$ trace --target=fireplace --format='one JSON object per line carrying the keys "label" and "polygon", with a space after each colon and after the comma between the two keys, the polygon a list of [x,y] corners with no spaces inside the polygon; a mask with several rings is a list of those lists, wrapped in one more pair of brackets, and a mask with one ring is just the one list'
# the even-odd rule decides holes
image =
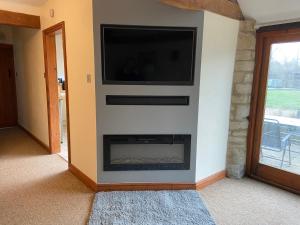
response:
{"label": "fireplace", "polygon": [[104,135],[103,137],[104,153],[104,171],[115,171],[160,170],[189,170],[190,168],[191,135]]}

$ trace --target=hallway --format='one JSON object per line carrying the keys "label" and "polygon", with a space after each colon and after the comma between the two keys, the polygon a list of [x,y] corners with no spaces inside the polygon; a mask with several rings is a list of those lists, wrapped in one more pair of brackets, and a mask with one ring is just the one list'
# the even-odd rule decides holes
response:
{"label": "hallway", "polygon": [[69,172],[67,170],[67,163],[59,155],[50,155],[39,145],[22,131],[17,128],[11,128],[0,131],[0,224],[9,225],[13,224],[32,225],[38,225],[42,224],[49,225],[81,225],[86,223],[94,194],[83,184]]}

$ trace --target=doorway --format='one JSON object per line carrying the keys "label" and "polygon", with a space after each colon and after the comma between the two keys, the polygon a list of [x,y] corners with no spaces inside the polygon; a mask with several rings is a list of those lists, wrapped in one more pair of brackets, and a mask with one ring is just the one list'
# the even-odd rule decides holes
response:
{"label": "doorway", "polygon": [[17,107],[15,77],[14,59],[13,50],[13,46],[8,44],[0,44],[0,128],[11,127],[17,125]]}
{"label": "doorway", "polygon": [[70,154],[70,133],[69,110],[68,79],[66,59],[65,24],[62,22],[43,31],[45,67],[45,74],[47,95],[48,115],[49,139],[49,147],[52,154],[58,154],[70,163],[71,159]]}
{"label": "doorway", "polygon": [[300,194],[300,29],[296,28],[294,23],[292,27],[288,25],[259,30],[257,36],[256,75],[255,73],[253,92],[251,109],[249,135],[248,173],[253,177]]}

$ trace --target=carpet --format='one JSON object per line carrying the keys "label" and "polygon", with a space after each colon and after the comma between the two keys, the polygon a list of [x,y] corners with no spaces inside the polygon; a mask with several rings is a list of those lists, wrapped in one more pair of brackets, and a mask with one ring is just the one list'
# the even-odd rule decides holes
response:
{"label": "carpet", "polygon": [[97,193],[94,200],[92,212],[90,218],[89,225],[215,225],[215,224],[206,207],[200,197],[198,192],[190,190],[188,191],[147,191],[125,192],[111,192]]}

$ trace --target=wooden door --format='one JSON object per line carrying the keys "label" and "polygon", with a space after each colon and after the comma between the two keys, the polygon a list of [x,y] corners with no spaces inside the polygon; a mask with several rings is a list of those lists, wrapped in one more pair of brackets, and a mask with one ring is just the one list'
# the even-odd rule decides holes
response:
{"label": "wooden door", "polygon": [[17,125],[17,103],[16,98],[15,77],[14,60],[13,53],[13,49],[12,45],[0,44],[0,128],[13,126]]}
{"label": "wooden door", "polygon": [[49,122],[48,120],[49,132],[49,141],[51,153],[60,153],[60,133],[59,116],[58,93],[58,88],[57,71],[56,52],[56,48],[55,33],[46,33],[44,30],[44,41],[45,63],[45,73],[47,93],[48,109],[48,114]]}
{"label": "wooden door", "polygon": [[249,137],[248,172],[250,176],[271,184],[278,186],[296,193],[300,193],[300,29],[290,28],[284,28],[279,30],[258,31],[257,36],[256,70],[253,89],[250,120]]}

